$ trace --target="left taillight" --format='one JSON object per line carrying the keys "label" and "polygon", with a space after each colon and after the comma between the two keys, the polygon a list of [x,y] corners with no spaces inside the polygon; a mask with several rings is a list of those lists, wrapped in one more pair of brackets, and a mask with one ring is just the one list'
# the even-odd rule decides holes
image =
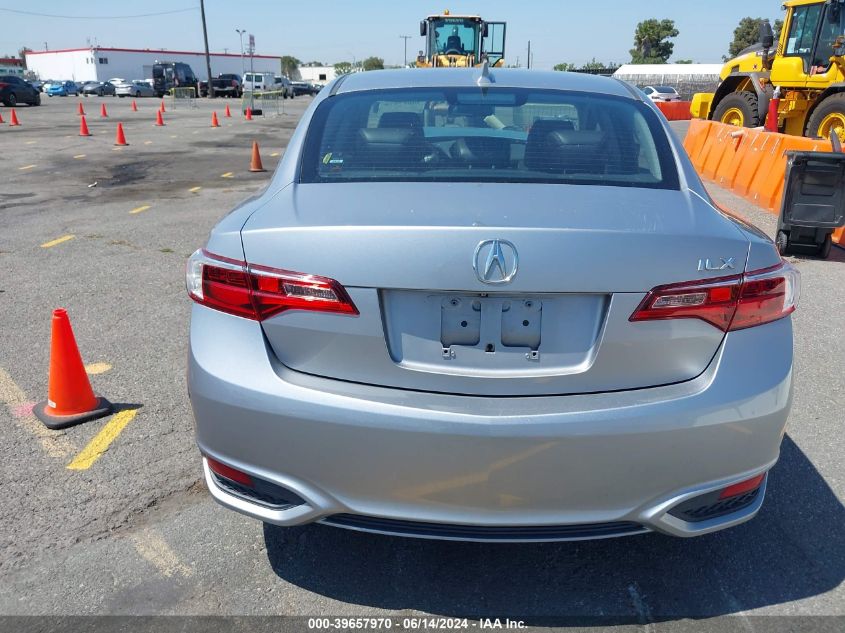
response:
{"label": "left taillight", "polygon": [[323,277],[250,264],[246,262],[228,258],[200,249],[189,258],[186,269],[186,286],[190,298],[198,303],[220,311],[250,319],[261,321],[288,310],[299,310],[358,315],[358,311],[345,289],[335,280]]}
{"label": "left taillight", "polygon": [[631,316],[630,321],[664,320],[682,318],[695,318],[703,320],[726,332],[743,329],[771,322],[786,317],[796,309],[800,290],[800,273],[792,266],[784,262],[778,265],[740,275],[661,286],[652,289]]}

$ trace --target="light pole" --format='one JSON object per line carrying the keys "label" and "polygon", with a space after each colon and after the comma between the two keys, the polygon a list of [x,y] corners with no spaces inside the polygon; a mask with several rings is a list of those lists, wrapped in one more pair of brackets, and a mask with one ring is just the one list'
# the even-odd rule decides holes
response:
{"label": "light pole", "polygon": [[404,40],[404,67],[408,68],[407,67],[407,41],[413,36],[401,35],[399,37]]}
{"label": "light pole", "polygon": [[247,31],[244,29],[234,29],[239,34],[240,40],[240,44],[242,67],[242,72],[241,79],[243,83],[243,75],[245,74],[244,57],[243,40],[243,36]]}

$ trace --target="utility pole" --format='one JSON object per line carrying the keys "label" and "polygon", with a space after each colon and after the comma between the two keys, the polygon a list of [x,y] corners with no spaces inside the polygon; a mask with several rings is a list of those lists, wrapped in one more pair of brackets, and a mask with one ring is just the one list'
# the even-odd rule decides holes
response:
{"label": "utility pole", "polygon": [[400,35],[399,37],[404,40],[404,67],[407,67],[407,43],[409,39],[413,36],[404,35]]}
{"label": "utility pole", "polygon": [[527,68],[530,69],[531,67],[531,42],[529,39],[528,43],[527,52]]}
{"label": "utility pole", "polygon": [[212,79],[210,59],[206,21],[204,6],[204,0],[200,0],[201,15],[205,49],[205,56],[207,72],[207,78],[208,94],[209,98],[214,98],[215,94],[212,85]]}

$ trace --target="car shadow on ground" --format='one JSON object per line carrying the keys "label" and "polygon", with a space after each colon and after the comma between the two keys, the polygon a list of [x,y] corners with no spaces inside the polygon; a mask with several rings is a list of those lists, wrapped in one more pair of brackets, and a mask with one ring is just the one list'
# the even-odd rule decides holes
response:
{"label": "car shadow on ground", "polygon": [[490,544],[443,542],[372,535],[318,525],[290,528],[265,525],[264,534],[269,562],[279,578],[304,589],[343,602],[380,609],[420,611],[445,616],[478,618],[516,616],[531,624],[571,623],[575,619],[584,624],[717,616],[799,600],[832,590],[845,579],[845,508],[801,450],[787,436],[783,444],[779,463],[771,472],[766,503],[755,520],[726,531],[692,539],[681,539],[655,534],[607,540],[548,544]]}

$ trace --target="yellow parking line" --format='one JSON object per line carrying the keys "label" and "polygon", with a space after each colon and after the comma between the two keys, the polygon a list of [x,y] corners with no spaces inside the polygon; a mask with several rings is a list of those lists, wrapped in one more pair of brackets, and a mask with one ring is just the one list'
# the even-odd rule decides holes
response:
{"label": "yellow parking line", "polygon": [[170,577],[177,573],[185,578],[193,575],[193,569],[180,561],[177,555],[158,532],[148,528],[142,532],[132,536],[133,545],[138,553],[158,570],[164,577]]}
{"label": "yellow parking line", "polygon": [[229,178],[233,177],[234,173],[232,172],[225,172],[227,173],[221,174],[222,179],[223,178]]}
{"label": "yellow parking line", "polygon": [[280,152],[273,152],[269,154],[272,157],[276,157],[280,155]]}
{"label": "yellow parking line", "polygon": [[128,213],[133,214],[135,214],[140,213],[152,207],[150,206],[152,205],[143,205],[133,209]]}
{"label": "yellow parking line", "polygon": [[18,168],[18,169],[22,171],[25,170],[29,170],[37,166],[36,164],[30,164],[28,165],[22,166]]}
{"label": "yellow parking line", "polygon": [[79,154],[72,157],[75,159],[81,159],[86,157],[86,154]]}
{"label": "yellow parking line", "polygon": [[29,140],[31,141],[26,141],[25,144],[30,145],[37,143],[37,141],[33,140]]}
{"label": "yellow parking line", "polygon": [[194,193],[198,192],[202,187],[200,186],[196,186],[189,189],[189,192]]}
{"label": "yellow parking line", "polygon": [[73,235],[66,235],[61,237],[47,242],[40,245],[43,248],[50,248],[59,244],[63,243],[72,239],[76,236]]}
{"label": "yellow parking line", "polygon": [[104,373],[112,369],[112,367],[109,363],[101,362],[96,362],[94,363],[86,364],[84,367],[86,372],[90,375],[96,375]]}
{"label": "yellow parking line", "polygon": [[28,401],[25,393],[17,385],[6,371],[0,368],[0,402],[4,403],[16,424],[36,437],[44,450],[50,457],[63,458],[77,450],[62,432],[49,430],[35,416],[31,411],[32,403]]}
{"label": "yellow parking line", "polygon": [[73,470],[87,470],[106,452],[111,444],[128,424],[137,415],[137,409],[128,409],[116,413],[103,428],[73,460],[66,468]]}
{"label": "yellow parking line", "polygon": [[178,136],[174,134],[175,135],[170,135],[170,138],[174,138],[172,139],[178,138]]}
{"label": "yellow parking line", "polygon": [[152,144],[152,141],[148,140],[143,142],[144,145],[148,145]]}

